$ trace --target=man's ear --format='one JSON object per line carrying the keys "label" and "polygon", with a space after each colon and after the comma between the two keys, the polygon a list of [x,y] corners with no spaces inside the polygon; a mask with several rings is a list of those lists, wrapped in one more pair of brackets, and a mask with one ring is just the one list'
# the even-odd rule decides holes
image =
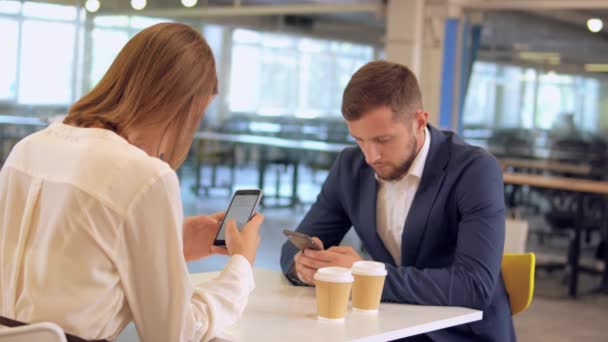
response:
{"label": "man's ear", "polygon": [[420,129],[424,129],[424,127],[426,127],[428,120],[428,112],[424,111],[417,111],[415,115],[416,128],[420,130]]}

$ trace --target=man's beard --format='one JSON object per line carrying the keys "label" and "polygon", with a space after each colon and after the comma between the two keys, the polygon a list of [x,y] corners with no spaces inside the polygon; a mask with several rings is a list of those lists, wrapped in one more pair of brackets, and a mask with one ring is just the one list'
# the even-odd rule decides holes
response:
{"label": "man's beard", "polygon": [[402,164],[397,167],[390,166],[392,170],[386,174],[381,174],[376,171],[379,178],[386,181],[392,181],[401,179],[406,173],[410,168],[414,161],[416,157],[416,153],[418,150],[418,144],[415,136],[413,134],[410,141],[406,147],[409,151],[408,157]]}

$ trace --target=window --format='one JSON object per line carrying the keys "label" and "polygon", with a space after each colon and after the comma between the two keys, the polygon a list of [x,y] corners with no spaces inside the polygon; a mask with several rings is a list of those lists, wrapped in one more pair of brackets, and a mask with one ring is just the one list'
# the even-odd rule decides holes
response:
{"label": "window", "polygon": [[48,20],[71,21],[76,21],[78,14],[78,9],[73,6],[69,6],[53,4],[33,2],[25,2],[23,5],[22,12],[23,16],[33,18]]}
{"label": "window", "polygon": [[2,49],[0,56],[0,99],[10,103],[32,105],[47,105],[66,104],[73,101],[76,78],[76,69],[79,64],[76,41],[80,17],[79,7],[28,1],[0,1],[0,45]]}
{"label": "window", "polygon": [[72,101],[74,53],[75,45],[75,25],[69,23],[51,22],[32,20],[27,20],[23,23],[21,61],[19,72],[20,76],[18,103],[29,104],[67,104]]}
{"label": "window", "polygon": [[601,127],[600,116],[601,109],[600,94],[602,87],[608,85],[605,81],[586,75],[560,74],[553,71],[548,71],[524,67],[482,61],[478,61],[474,64],[463,110],[463,123],[465,127],[478,126],[494,128],[521,127],[519,128],[551,130],[558,123],[562,114],[567,113],[572,113],[579,129],[591,131],[597,131]]}
{"label": "window", "polygon": [[21,9],[21,5],[20,1],[0,1],[0,13],[5,14],[19,14],[19,13]]}
{"label": "window", "polygon": [[128,33],[124,30],[120,30],[104,28],[94,28],[91,34],[92,42],[92,50],[90,74],[90,88],[96,85],[103,76],[119,52],[129,39]]}
{"label": "window", "polygon": [[88,73],[88,89],[92,89],[101,79],[108,69],[120,51],[131,37],[143,29],[161,22],[169,22],[170,20],[162,18],[131,16],[111,15],[105,16],[97,16],[93,19],[94,27],[91,33],[91,64]]}
{"label": "window", "polygon": [[267,33],[241,29],[236,29],[233,33],[230,86],[228,101],[230,111],[254,113],[262,115],[291,115],[299,117],[313,117],[331,115],[339,115],[342,93],[344,88],[354,72],[373,57],[374,49],[370,46],[293,36],[286,34]]}
{"label": "window", "polygon": [[16,20],[11,19],[7,19],[0,17],[0,46],[2,46],[2,53],[0,53],[0,100],[14,100],[16,93],[16,88],[17,76],[16,72],[17,68],[18,30],[18,24]]}

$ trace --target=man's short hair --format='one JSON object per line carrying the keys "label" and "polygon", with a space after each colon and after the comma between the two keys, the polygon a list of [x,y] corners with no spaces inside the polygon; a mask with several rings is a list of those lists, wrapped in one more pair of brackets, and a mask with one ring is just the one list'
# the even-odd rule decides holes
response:
{"label": "man's short hair", "polygon": [[390,107],[396,119],[406,120],[413,117],[416,112],[422,109],[422,101],[420,89],[416,77],[412,71],[403,65],[386,61],[373,61],[360,68],[352,77],[344,91],[341,111],[345,119],[349,121],[357,120],[370,111],[382,106]]}

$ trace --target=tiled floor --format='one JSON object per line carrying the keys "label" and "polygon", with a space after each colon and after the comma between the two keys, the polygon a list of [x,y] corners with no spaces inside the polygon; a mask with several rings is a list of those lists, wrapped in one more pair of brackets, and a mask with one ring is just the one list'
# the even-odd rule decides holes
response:
{"label": "tiled floor", "polygon": [[[568,299],[566,286],[562,284],[563,272],[557,271],[551,274],[539,272],[536,281],[536,292],[531,307],[525,312],[515,317],[516,330],[519,341],[608,341],[608,295],[585,295],[576,300]],[[255,266],[259,267],[279,270],[280,247],[285,240],[281,232],[283,228],[294,228],[305,213],[306,204],[295,209],[263,209],[266,219],[261,231],[262,240]],[[225,210],[230,197],[225,190],[214,191],[211,196],[195,197],[190,190],[193,179],[186,168],[182,174],[182,192],[186,216]],[[202,272],[222,269],[227,257],[215,256],[188,264],[190,272]],[[309,181],[310,175],[306,170],[302,170],[300,193],[302,200],[309,203],[314,200],[319,189],[319,185]],[[256,187],[256,173],[253,168],[240,170],[237,179],[237,188]],[[580,289],[584,292],[598,285],[598,277],[582,276]],[[119,339],[120,342],[137,341],[137,337],[131,325]],[[358,245],[358,238],[353,234],[349,234],[343,243]],[[289,194],[289,184],[285,183],[284,193]],[[318,175],[317,179],[323,179],[323,175]],[[270,180],[267,184],[274,184]]]}

